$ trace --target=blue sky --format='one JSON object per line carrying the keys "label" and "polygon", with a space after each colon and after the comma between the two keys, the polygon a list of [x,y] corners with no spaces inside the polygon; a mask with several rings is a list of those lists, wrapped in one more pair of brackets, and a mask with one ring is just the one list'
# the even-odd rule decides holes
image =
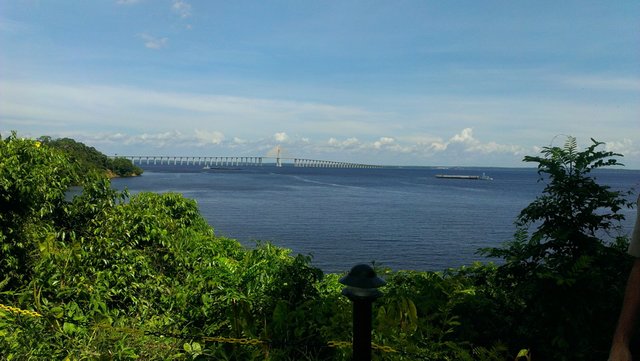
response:
{"label": "blue sky", "polygon": [[0,0],[0,134],[16,130],[23,136],[73,137],[108,154],[162,155],[265,156],[278,144],[285,156],[396,165],[435,165],[524,166],[522,156],[537,154],[542,146],[563,144],[565,135],[575,136],[583,147],[591,137],[607,143],[607,148],[625,155],[622,161],[630,168],[640,168],[640,1],[374,1],[310,1],[108,0],[90,1]]}

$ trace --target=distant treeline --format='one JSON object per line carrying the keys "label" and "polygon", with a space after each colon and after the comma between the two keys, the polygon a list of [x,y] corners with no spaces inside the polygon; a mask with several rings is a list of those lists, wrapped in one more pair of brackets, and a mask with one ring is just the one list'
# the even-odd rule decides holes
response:
{"label": "distant treeline", "polygon": [[125,158],[118,157],[111,159],[99,151],[82,143],[69,138],[63,138],[53,139],[49,136],[43,136],[37,139],[47,146],[61,150],[66,153],[71,161],[76,163],[80,167],[79,171],[82,175],[94,171],[105,171],[109,177],[124,177],[141,175],[144,171],[139,167],[135,166],[131,161]]}

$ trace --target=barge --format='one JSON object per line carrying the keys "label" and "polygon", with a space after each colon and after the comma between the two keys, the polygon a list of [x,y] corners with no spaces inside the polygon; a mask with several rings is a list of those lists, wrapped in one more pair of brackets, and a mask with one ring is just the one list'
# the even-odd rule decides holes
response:
{"label": "barge", "polygon": [[435,176],[436,178],[451,179],[457,179],[478,180],[493,180],[493,178],[489,177],[484,173],[481,175],[456,175],[438,174]]}

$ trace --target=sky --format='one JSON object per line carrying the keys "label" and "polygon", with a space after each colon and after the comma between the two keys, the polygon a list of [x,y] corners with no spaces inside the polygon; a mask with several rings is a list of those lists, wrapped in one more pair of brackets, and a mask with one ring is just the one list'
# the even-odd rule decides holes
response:
{"label": "sky", "polygon": [[625,155],[620,159],[628,169],[640,169],[640,2],[636,0],[576,1],[379,0],[231,1],[200,0],[0,0],[0,135],[5,136],[15,129],[20,137],[71,137],[110,155],[269,156],[278,145],[286,157],[392,165],[529,167],[522,160],[525,155],[538,155],[543,146],[563,146],[568,136],[576,137],[581,148],[590,145],[590,138],[607,143],[601,148]]}

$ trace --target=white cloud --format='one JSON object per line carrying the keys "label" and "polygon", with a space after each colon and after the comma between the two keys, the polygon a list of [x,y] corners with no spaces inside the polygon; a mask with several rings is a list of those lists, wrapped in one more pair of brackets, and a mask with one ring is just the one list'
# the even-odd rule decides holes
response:
{"label": "white cloud", "polygon": [[190,17],[192,13],[191,14],[192,9],[191,5],[185,1],[181,0],[174,0],[172,7],[172,10],[177,14],[183,19]]}
{"label": "white cloud", "polygon": [[[103,144],[120,153],[119,145],[127,145],[135,152],[152,153],[161,146],[166,152],[196,153],[214,145],[217,152],[228,146],[228,152],[259,156],[279,143],[285,144],[292,156],[314,158],[319,152],[329,159],[358,161],[386,159],[385,163],[441,164],[482,163],[486,158],[498,164],[520,165],[521,155],[540,153],[531,147],[547,145],[555,134],[565,133],[587,140],[596,133],[600,139],[607,139],[609,148],[625,155],[624,161],[628,167],[639,168],[638,139],[634,138],[638,124],[626,121],[637,113],[637,108],[600,106],[562,101],[518,108],[516,103],[504,102],[505,111],[498,103],[445,103],[446,107],[456,111],[449,113],[440,108],[416,115],[379,112],[363,108],[305,101],[295,101],[197,93],[161,91],[120,86],[34,83],[6,80],[0,88],[0,122],[5,129],[55,136],[85,137],[90,143]],[[521,117],[526,120],[515,124],[505,122],[510,117]],[[194,129],[206,131],[207,135],[198,137]],[[476,109],[480,116],[464,118]],[[392,125],[406,124],[403,130]],[[491,134],[491,139],[484,139],[484,134]]]}
{"label": "white cloud", "polygon": [[354,152],[364,154],[375,152],[398,153],[411,153],[415,148],[415,146],[411,144],[399,144],[396,139],[388,136],[384,136],[374,141],[368,142],[363,142],[353,136],[342,141],[334,137],[329,138],[325,145],[320,144],[315,148],[319,151],[339,151]]}
{"label": "white cloud", "polygon": [[[142,89],[120,86],[101,86],[36,83],[5,81],[0,88],[0,115],[4,123],[6,119],[16,119],[20,122],[27,121],[38,121],[50,128],[55,127],[117,131],[124,129],[143,131],[150,125],[159,130],[176,129],[176,117],[181,118],[179,129],[202,129],[211,124],[215,124],[215,129],[224,133],[244,138],[257,138],[285,129],[294,134],[317,134],[319,123],[324,134],[338,127],[345,133],[365,135],[379,130],[368,120],[376,115],[355,107],[329,105],[320,103],[266,99],[209,94],[183,93]],[[343,123],[338,119],[352,119]]]}
{"label": "white cloud", "polygon": [[[521,155],[524,151],[523,147],[512,145],[504,145],[493,142],[483,143],[474,138],[471,129],[467,128],[449,138],[454,141],[444,142],[434,141],[430,143],[400,143],[393,137],[385,136],[370,142],[363,142],[354,137],[342,140],[332,137],[325,143],[314,142],[307,138],[292,139],[284,132],[275,133],[271,139],[258,139],[250,140],[233,137],[231,142],[226,142],[224,134],[218,131],[206,131],[197,129],[191,134],[185,134],[177,130],[153,133],[144,133],[137,135],[126,135],[121,132],[113,133],[101,133],[88,136],[75,134],[78,139],[84,139],[91,143],[106,144],[120,144],[142,146],[150,146],[154,148],[177,147],[192,145],[199,147],[204,147],[212,145],[234,147],[245,147],[244,152],[256,151],[260,149],[275,149],[273,142],[289,144],[286,149],[287,153],[294,155],[301,150],[296,147],[306,147],[308,152],[319,153],[327,151],[336,151],[355,152],[352,154],[364,154],[374,152],[405,154],[413,154],[417,156],[425,156],[444,155],[448,153],[469,152],[487,154],[495,153],[502,154]],[[628,140],[622,144],[608,143],[612,147],[619,147],[626,146],[627,151],[632,144]],[[55,136],[75,136],[68,134],[54,135]]]}
{"label": "white cloud", "polygon": [[[626,138],[619,141],[609,141],[605,143],[605,147],[607,151],[609,151],[621,154],[625,156],[635,156],[640,155],[640,148],[636,146],[632,140]],[[624,160],[621,162],[624,163]]]}
{"label": "white cloud", "polygon": [[225,137],[223,133],[218,131],[204,131],[196,129],[195,131],[195,135],[199,145],[206,145],[211,144],[216,145],[220,144],[224,141]]}
{"label": "white cloud", "polygon": [[349,138],[344,141],[343,144],[346,147],[352,147],[357,145],[361,143],[360,142],[357,138],[353,137],[351,138]]}
{"label": "white cloud", "polygon": [[493,153],[507,153],[517,155],[521,154],[523,151],[522,147],[514,145],[507,145],[499,144],[494,141],[483,143],[474,137],[472,128],[465,128],[459,133],[454,135],[447,144],[437,143],[436,144],[435,148],[441,150],[446,149],[449,145],[459,144],[463,145],[464,151],[471,152],[477,152],[486,154]]}
{"label": "white cloud", "polygon": [[520,155],[524,153],[524,148],[520,146],[514,145],[505,145],[496,143],[492,141],[487,143],[479,143],[475,144],[467,149],[469,151],[475,151],[486,154],[495,153],[504,153],[516,155]]}
{"label": "white cloud", "polygon": [[391,137],[381,137],[381,138],[373,143],[373,147],[376,149],[379,149],[383,147],[383,146],[387,146],[393,144],[395,141],[395,139]]}
{"label": "white cloud", "polygon": [[420,137],[414,139],[413,147],[415,152],[421,151],[424,155],[429,156],[437,154],[452,153],[470,153],[497,154],[520,155],[526,150],[521,146],[517,145],[501,144],[494,141],[482,142],[474,137],[472,128],[464,128],[459,132],[450,137],[447,142],[435,137]]}
{"label": "white cloud", "polygon": [[184,135],[178,131],[166,131],[168,132],[156,133],[143,133],[142,135],[129,138],[126,142],[128,144],[145,144],[150,145],[156,148],[161,148],[166,146],[177,141],[181,141],[185,139]]}
{"label": "white cloud", "polygon": [[357,138],[353,137],[349,138],[345,140],[341,141],[333,137],[331,137],[328,141],[327,143],[329,146],[341,149],[354,149],[359,147],[363,145],[361,143]]}
{"label": "white cloud", "polygon": [[465,128],[462,133],[461,139],[464,139],[464,143],[468,146],[466,150],[472,152],[477,152],[485,154],[495,153],[499,153],[515,155],[517,156],[521,155],[525,152],[525,148],[521,146],[517,145],[507,144],[500,144],[494,141],[484,143],[478,140],[473,137],[473,133],[471,128]]}
{"label": "white cloud", "polygon": [[437,152],[441,152],[446,150],[447,148],[447,143],[437,142],[432,142],[427,148],[428,150]]}
{"label": "white cloud", "polygon": [[473,134],[473,130],[470,128],[464,128],[459,134],[455,134],[450,140],[450,143],[457,143],[474,144],[478,142],[478,141],[474,139]]}
{"label": "white cloud", "polygon": [[[187,133],[176,130],[133,134],[121,131],[96,133],[77,132],[43,133],[55,137],[69,137],[95,147],[107,154],[136,155],[185,155],[194,156],[209,155],[262,156],[275,157],[280,146],[281,157],[318,159],[376,164],[405,165],[491,165],[483,162],[489,160],[497,161],[493,165],[522,166],[522,154],[539,155],[540,147],[525,148],[517,145],[502,144],[492,141],[485,142],[474,137],[471,128],[465,128],[452,136],[445,143],[434,138],[429,142],[409,142],[388,136],[365,142],[354,137],[343,139],[332,137],[325,141],[315,141],[307,137],[289,137],[284,131],[269,137],[247,139],[232,136],[228,142],[222,132],[197,129]],[[637,167],[637,159],[640,151],[630,138],[606,143],[607,150],[618,152],[627,156],[622,161],[629,167]],[[36,137],[43,135],[20,132],[19,136]],[[286,140],[283,146],[278,145]],[[632,161],[627,164],[624,160]]]}
{"label": "white cloud", "polygon": [[288,136],[285,132],[280,132],[273,135],[273,139],[277,142],[284,142],[288,141],[289,137]]}
{"label": "white cloud", "polygon": [[106,140],[107,139],[114,142],[125,141],[127,140],[128,136],[122,133],[114,133],[116,134],[111,134],[106,136]]}
{"label": "white cloud", "polygon": [[168,45],[168,37],[158,38],[145,33],[142,33],[137,36],[142,39],[144,42],[145,47],[152,49],[156,49],[156,50],[164,48]]}

